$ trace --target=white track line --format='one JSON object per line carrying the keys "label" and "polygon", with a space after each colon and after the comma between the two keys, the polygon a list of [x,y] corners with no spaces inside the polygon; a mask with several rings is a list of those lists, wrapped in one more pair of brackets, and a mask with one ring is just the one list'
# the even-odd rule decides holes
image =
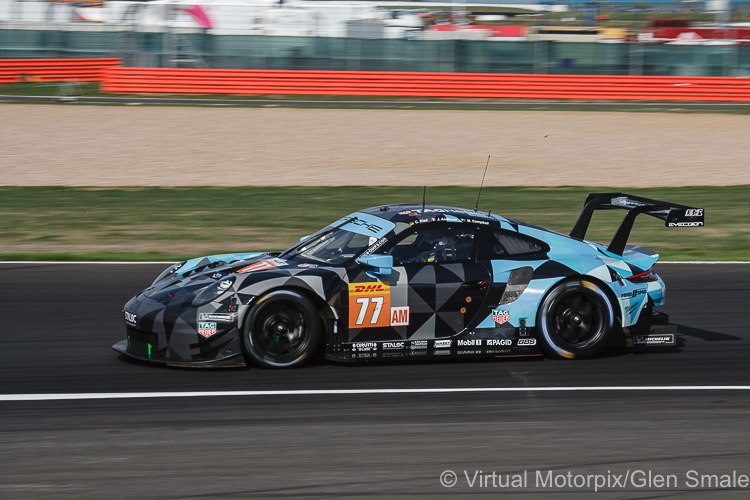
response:
{"label": "white track line", "polygon": [[17,401],[99,400],[106,399],[188,398],[193,397],[228,397],[273,396],[324,395],[360,395],[383,394],[423,394],[446,393],[483,393],[547,392],[636,391],[750,391],[750,386],[722,385],[718,386],[619,386],[565,387],[518,387],[504,388],[500,387],[482,388],[443,388],[347,389],[240,391],[158,392],[106,393],[14,394],[0,395],[0,402]]}

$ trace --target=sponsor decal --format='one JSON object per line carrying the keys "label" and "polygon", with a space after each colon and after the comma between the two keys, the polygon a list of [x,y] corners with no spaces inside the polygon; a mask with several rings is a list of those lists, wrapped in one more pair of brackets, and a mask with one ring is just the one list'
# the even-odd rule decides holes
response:
{"label": "sponsor decal", "polygon": [[[349,328],[359,328],[382,327],[391,326],[390,288],[387,284],[377,282],[373,283],[352,283],[348,284],[349,297]],[[406,314],[408,323],[408,310]],[[401,312],[398,317],[401,318]]]}
{"label": "sponsor decal", "polygon": [[287,265],[287,263],[284,259],[274,258],[255,263],[247,266],[237,271],[237,273],[244,273],[257,271],[266,270],[282,266]]}
{"label": "sponsor decal", "polygon": [[616,198],[612,198],[610,204],[614,206],[627,207],[635,207],[644,206],[647,204],[633,200],[630,200],[626,197],[618,197]]}
{"label": "sponsor decal", "polygon": [[352,351],[361,352],[373,351],[377,350],[377,344],[373,342],[366,342],[362,343],[352,343]]}
{"label": "sponsor decal", "polygon": [[492,320],[499,324],[502,324],[506,322],[510,319],[510,311],[507,309],[493,309],[492,314]]}
{"label": "sponsor decal", "polygon": [[127,311],[123,311],[124,313],[124,319],[125,323],[135,326],[137,321],[137,315],[133,313]]}
{"label": "sponsor decal", "polygon": [[610,204],[614,206],[628,206],[627,199],[626,197],[618,197],[616,198],[612,198]]}
{"label": "sponsor decal", "polygon": [[214,322],[198,322],[198,333],[203,337],[207,338],[217,333],[217,324]]}
{"label": "sponsor decal", "polygon": [[685,216],[690,217],[704,216],[703,215],[703,209],[688,209],[686,210],[685,211]]}
{"label": "sponsor decal", "polygon": [[695,222],[669,222],[668,226],[671,227],[695,227],[704,226],[703,222],[697,221]]}
{"label": "sponsor decal", "polygon": [[419,216],[419,211],[400,211],[402,212],[398,212],[398,215],[407,215],[413,217]]}
{"label": "sponsor decal", "polygon": [[435,340],[433,346],[435,348],[450,348],[452,344],[452,340]]}
{"label": "sponsor decal", "polygon": [[391,315],[390,326],[409,326],[409,306],[400,306],[398,307],[391,307]]}
{"label": "sponsor decal", "polygon": [[642,302],[640,303],[633,304],[626,306],[624,311],[626,315],[629,315],[630,314],[640,306]]}
{"label": "sponsor decal", "polygon": [[489,350],[485,352],[488,354],[492,354],[496,355],[501,354],[508,354],[512,352],[511,349],[499,349],[495,350]]}
{"label": "sponsor decal", "polygon": [[464,340],[457,340],[457,346],[461,347],[472,346],[481,346],[482,344],[482,340],[480,339],[466,339]]}
{"label": "sponsor decal", "polygon": [[[383,227],[371,221],[364,220],[363,218],[354,217],[341,226],[342,229],[351,230],[354,232],[360,232],[358,231],[354,231],[352,226],[364,229],[369,232],[378,235],[383,231]],[[365,233],[359,233],[361,234],[367,234]]]}
{"label": "sponsor decal", "polygon": [[236,318],[236,314],[218,313],[199,313],[199,321],[205,321],[228,322],[234,322]]}
{"label": "sponsor decal", "polygon": [[407,355],[403,352],[399,352],[395,351],[397,352],[385,352],[381,353],[381,357],[386,358],[401,358],[406,356]]}
{"label": "sponsor decal", "polygon": [[429,343],[425,340],[415,340],[410,342],[410,346],[409,344],[410,349],[415,350],[427,349]]}
{"label": "sponsor decal", "polygon": [[[462,209],[452,208],[441,207],[443,208],[425,208],[423,213],[452,213],[459,214],[468,215],[472,212]],[[416,211],[422,212],[420,209]]]}
{"label": "sponsor decal", "polygon": [[666,344],[671,345],[676,343],[674,334],[663,334],[659,335],[636,335],[633,340],[634,344],[647,345],[651,345]]}
{"label": "sponsor decal", "polygon": [[508,339],[489,339],[485,342],[487,346],[511,346],[512,344],[512,340]]}
{"label": "sponsor decal", "polygon": [[373,244],[372,244],[368,250],[368,253],[371,253],[375,251],[385,244],[388,241],[387,238],[381,238],[378,240]]}
{"label": "sponsor decal", "polygon": [[634,298],[647,293],[646,289],[638,289],[630,292],[628,292],[621,294],[621,298]]}
{"label": "sponsor decal", "polygon": [[317,268],[318,266],[317,264],[301,263],[303,264],[298,264],[298,267],[303,268]]}
{"label": "sponsor decal", "polygon": [[330,225],[346,231],[352,232],[366,236],[373,236],[376,238],[382,238],[392,230],[396,225],[395,223],[377,216],[358,212],[344,217]]}
{"label": "sponsor decal", "polygon": [[405,342],[386,342],[382,343],[382,349],[385,350],[389,350],[404,349],[405,347]]}
{"label": "sponsor decal", "polygon": [[536,339],[534,338],[519,338],[517,344],[519,347],[522,346],[535,346],[536,344]]}
{"label": "sponsor decal", "polygon": [[368,295],[385,293],[389,293],[389,285],[382,283],[354,283],[348,285],[350,295],[355,294],[363,294]]}

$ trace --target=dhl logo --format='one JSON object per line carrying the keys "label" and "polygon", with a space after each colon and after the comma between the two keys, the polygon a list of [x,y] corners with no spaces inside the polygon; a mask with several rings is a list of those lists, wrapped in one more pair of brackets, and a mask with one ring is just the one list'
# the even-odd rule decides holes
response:
{"label": "dhl logo", "polygon": [[349,292],[351,296],[353,294],[358,295],[381,295],[390,293],[390,289],[389,285],[381,283],[373,283],[371,284],[349,284]]}

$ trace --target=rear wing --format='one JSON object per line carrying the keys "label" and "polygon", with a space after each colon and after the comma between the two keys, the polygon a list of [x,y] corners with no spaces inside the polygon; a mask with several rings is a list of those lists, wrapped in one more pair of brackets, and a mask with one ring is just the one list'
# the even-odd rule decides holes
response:
{"label": "rear wing", "polygon": [[696,208],[619,193],[592,193],[587,196],[583,209],[577,221],[570,234],[572,238],[583,240],[588,229],[594,210],[624,209],[628,211],[607,249],[611,253],[622,255],[636,217],[642,213],[664,220],[666,227],[692,227],[704,225],[704,209]]}

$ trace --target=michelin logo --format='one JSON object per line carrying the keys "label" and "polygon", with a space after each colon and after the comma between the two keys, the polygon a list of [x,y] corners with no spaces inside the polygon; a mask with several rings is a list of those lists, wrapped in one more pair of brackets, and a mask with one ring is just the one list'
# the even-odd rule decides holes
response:
{"label": "michelin logo", "polygon": [[675,345],[675,336],[672,334],[664,334],[662,335],[636,335],[633,340],[634,344],[641,345]]}

